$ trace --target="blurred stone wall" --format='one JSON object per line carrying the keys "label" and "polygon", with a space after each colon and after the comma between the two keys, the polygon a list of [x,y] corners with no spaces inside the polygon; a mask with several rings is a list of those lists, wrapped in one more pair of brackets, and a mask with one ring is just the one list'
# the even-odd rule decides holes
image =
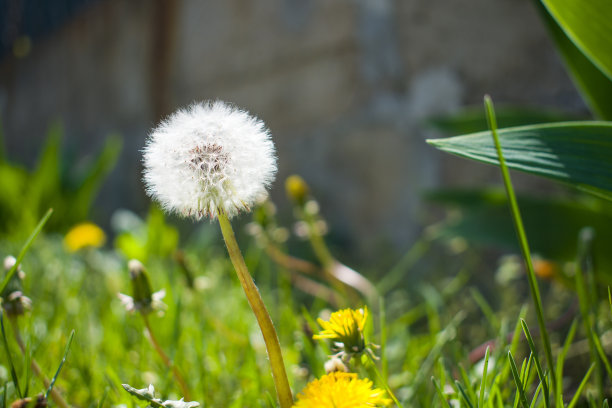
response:
{"label": "blurred stone wall", "polygon": [[530,0],[238,0],[215,1],[191,0],[102,0],[90,6],[58,30],[36,43],[24,58],[8,56],[0,64],[0,112],[9,156],[32,163],[44,140],[47,124],[61,119],[69,148],[82,154],[95,152],[109,133],[116,132],[124,137],[124,149],[119,165],[99,200],[109,211],[120,206],[141,210],[148,206],[140,181],[140,154],[147,132],[163,115],[194,100],[219,99],[231,101],[261,117],[269,125],[278,148],[279,174],[272,196],[282,209],[284,201],[283,182],[287,175],[298,172],[310,183],[335,234],[366,254],[376,245],[391,243],[402,249],[418,234],[426,212],[419,195],[422,190],[441,185],[498,181],[496,171],[439,154],[424,143],[425,138],[440,136],[422,122],[432,115],[451,112],[466,104],[480,104],[485,93],[490,93],[497,104],[524,104],[580,111],[585,110],[565,71]]}

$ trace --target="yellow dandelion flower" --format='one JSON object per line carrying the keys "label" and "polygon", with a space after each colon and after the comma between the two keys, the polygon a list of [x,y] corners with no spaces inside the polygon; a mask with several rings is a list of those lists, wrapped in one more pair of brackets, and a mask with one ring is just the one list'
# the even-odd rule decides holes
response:
{"label": "yellow dandelion flower", "polygon": [[365,347],[365,340],[363,334],[365,323],[368,317],[368,310],[366,307],[356,310],[352,309],[342,309],[331,314],[329,321],[325,321],[319,318],[317,321],[324,330],[313,336],[313,339],[330,339],[342,343],[344,347],[347,351],[356,352],[362,351]]}
{"label": "yellow dandelion flower", "polygon": [[373,383],[368,379],[358,379],[355,373],[333,372],[311,382],[306,387],[298,396],[298,400],[292,408],[375,408],[389,406],[392,400],[385,398],[385,391],[381,389],[373,388]]}
{"label": "yellow dandelion flower", "polygon": [[85,222],[76,225],[68,231],[64,238],[64,245],[69,251],[74,252],[86,247],[100,247],[105,243],[106,237],[104,232],[101,228],[94,224],[89,222]]}

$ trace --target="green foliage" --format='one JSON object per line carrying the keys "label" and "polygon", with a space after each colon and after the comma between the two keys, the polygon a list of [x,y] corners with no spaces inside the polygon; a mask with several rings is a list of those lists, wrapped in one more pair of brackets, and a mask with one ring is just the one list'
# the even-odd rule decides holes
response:
{"label": "green foliage", "polygon": [[179,234],[177,229],[173,226],[168,224],[162,211],[158,207],[154,205],[150,209],[146,222],[142,220],[134,214],[123,210],[116,218],[118,221],[118,234],[115,240],[115,247],[128,259],[137,259],[145,262],[153,256],[164,258],[173,255],[178,246],[179,240]]}
{"label": "green foliage", "polygon": [[[508,198],[497,192],[437,192],[431,198],[461,207],[464,219],[430,229],[378,285],[382,295],[378,304],[368,304],[374,321],[367,324],[368,338],[381,345],[379,361],[361,361],[354,370],[397,395],[397,406],[416,407],[532,408],[576,406],[588,391],[589,406],[606,406],[612,372],[603,335],[612,331],[610,290],[604,300],[593,278],[605,274],[612,218],[610,204],[601,200],[538,200],[528,197],[516,199],[503,156],[509,167],[554,179],[608,199],[612,197],[612,124],[604,122],[577,122],[515,127],[499,130],[499,145],[490,138],[497,135],[493,115],[488,115],[492,131],[430,142],[443,150],[502,167]],[[33,392],[51,389],[41,377],[56,370],[54,392],[61,392],[73,406],[135,406],[132,398],[157,408],[191,408],[200,404],[183,401],[173,370],[181,370],[194,399],[208,406],[241,407],[274,407],[274,386],[259,331],[219,238],[217,225],[203,224],[194,239],[180,246],[177,229],[168,223],[159,208],[152,208],[146,220],[124,213],[117,227],[116,250],[96,249],[67,254],[59,234],[43,235],[33,242],[50,215],[35,225],[46,206],[56,206],[56,214],[46,226],[48,231],[60,231],[86,217],[99,186],[118,156],[118,142],[110,142],[84,177],[71,183],[60,169],[58,132],[51,136],[37,167],[32,173],[0,159],[0,172],[7,194],[0,198],[0,256],[17,253],[15,239],[31,233],[17,259],[27,273],[22,292],[33,300],[33,312],[12,319],[3,336],[4,354],[0,360],[1,408]],[[315,318],[331,307],[319,289],[324,288],[341,304],[364,306],[364,296],[333,292],[317,264],[288,256],[280,239],[276,247],[285,263],[274,264],[271,251],[248,241],[242,242],[246,260],[277,327],[291,385],[296,394],[309,380],[322,375],[331,350],[328,344],[311,339],[319,329]],[[612,115],[606,70],[610,56],[598,57],[607,40],[596,43],[580,12],[601,11],[594,26],[609,35],[601,25],[610,8],[598,0],[582,9],[573,2],[559,12],[561,1],[546,1],[553,18],[544,10],[573,74],[597,114],[606,119]],[[474,270],[494,268],[470,249],[447,255],[433,238],[463,236],[472,241],[509,243],[513,222],[519,234],[518,242],[528,267],[531,299],[535,304],[539,330],[529,330],[524,285],[516,281],[498,282]],[[142,317],[128,312],[116,294],[130,292],[126,262],[131,257],[145,262],[153,288],[166,290],[166,315]],[[575,292],[554,283],[537,287],[526,237],[537,251],[556,260],[576,260]],[[550,115],[509,110],[503,125],[556,120]],[[483,126],[482,115],[437,124],[471,133]],[[312,249],[323,266],[336,260],[318,232]],[[576,235],[587,224],[597,229],[594,241],[576,251]],[[560,321],[576,295],[581,313],[570,326]],[[139,390],[126,384],[155,384],[169,400],[157,398],[153,386]],[[420,262],[427,268],[425,279],[411,279]],[[296,284],[295,264],[309,277]],[[9,281],[16,267],[6,272],[4,282]],[[166,362],[155,348],[167,350]],[[73,332],[75,345],[66,359]],[[33,375],[35,361],[42,374]],[[482,284],[491,286],[483,296]],[[375,275],[386,275],[380,266]],[[506,211],[510,202],[513,219]]]}
{"label": "green foliage", "polygon": [[[499,130],[500,142],[509,168],[557,180],[601,197],[612,200],[612,142],[612,122],[566,122],[561,123],[516,127]],[[430,144],[446,152],[485,163],[499,165],[490,131],[472,134],[442,139],[427,140]]]}
{"label": "green foliage", "polygon": [[[30,358],[35,358],[44,373],[52,374],[65,354],[69,331],[76,329],[73,347],[54,388],[61,391],[71,405],[81,406],[130,404],[129,396],[119,385],[156,383],[167,401],[148,393],[144,402],[156,406],[184,406],[178,384],[143,333],[144,325],[139,316],[128,314],[116,297],[117,292],[128,292],[130,283],[124,257],[112,251],[95,249],[67,255],[59,237],[42,235],[30,248],[23,260],[23,267],[27,274],[23,290],[33,301],[33,312],[18,319],[28,348],[23,358],[15,346],[13,330],[7,331],[7,342],[11,349],[16,380],[25,396],[46,388],[37,376],[28,376],[26,366]],[[500,408],[511,406],[516,391],[510,361],[504,357],[510,350],[515,357],[526,400],[533,407],[543,407],[542,387],[538,385],[537,360],[526,355],[537,346],[520,341],[521,324],[510,330],[508,323],[526,314],[516,309],[524,300],[519,287],[511,283],[496,287],[497,300],[486,313],[479,311],[487,304],[484,298],[473,299],[471,285],[482,279],[474,275],[468,284],[465,272],[448,279],[449,259],[443,259],[440,269],[430,271],[429,281],[406,285],[397,284],[388,291],[384,319],[373,311],[369,338],[385,347],[380,352],[383,377],[369,376],[381,388],[387,383],[403,406],[429,407],[441,400],[465,406]],[[147,265],[153,287],[166,290],[168,308],[164,317],[150,316],[151,324],[160,344],[184,375],[195,400],[210,406],[272,406],[268,400],[274,393],[274,387],[257,327],[220,240],[204,241],[189,241],[184,248],[186,265],[195,273],[193,286],[188,285],[180,266],[167,257],[151,256]],[[244,241],[248,264],[276,322],[292,386],[296,394],[314,376],[320,376],[331,351],[324,343],[313,341],[311,335],[321,330],[313,319],[326,304],[319,299],[306,298],[290,285],[285,271],[272,265],[252,242]],[[565,356],[578,350],[574,345],[575,324],[554,371],[540,363],[545,376],[561,376]],[[10,376],[2,379],[5,391],[1,391],[9,403],[19,396]],[[570,370],[565,376],[568,389],[558,391],[561,396],[581,382],[583,376]],[[496,346],[478,357],[472,357],[480,344],[494,338]],[[204,224],[198,236],[217,233],[215,225]],[[440,259],[440,252],[425,251],[426,263]],[[11,244],[0,240],[0,254],[12,253]],[[543,301],[557,299],[558,293],[543,293]],[[611,328],[595,311],[602,331]],[[458,264],[466,264],[467,254],[458,256]],[[150,389],[137,390],[130,388],[133,393],[145,395]],[[454,382],[452,372],[458,373],[460,381]],[[369,375],[365,365],[359,376]],[[577,334],[580,340],[593,333]],[[1,356],[0,364],[10,367]]]}
{"label": "green foliage", "polygon": [[[600,282],[612,282],[612,257],[608,243],[612,241],[612,232],[608,226],[612,224],[612,205],[608,202],[589,197],[547,198],[535,198],[527,195],[517,196],[518,202],[533,252],[547,259],[560,262],[575,261],[577,254],[577,240],[578,234],[584,226],[592,226],[596,236],[592,249],[599,266],[595,272]],[[512,222],[508,215],[508,202],[504,192],[498,189],[480,189],[478,190],[438,190],[427,193],[425,197],[432,202],[437,203],[454,210],[447,218],[436,227],[437,237],[447,240],[460,236],[473,245],[499,248],[505,250],[518,251],[518,244],[514,235]]]}
{"label": "green foliage", "polygon": [[64,231],[76,223],[87,219],[94,200],[103,182],[115,164],[121,149],[121,140],[116,136],[109,138],[99,155],[83,170],[78,170],[60,156],[62,131],[57,125],[50,128],[47,140],[37,164],[33,170],[29,171],[18,165],[12,164],[4,157],[0,155],[0,180],[2,180],[3,193],[0,197],[0,234],[20,239],[23,232],[32,230],[40,216],[50,207],[55,208],[55,213],[47,228],[51,230]]}
{"label": "green foliage", "polygon": [[5,276],[0,287],[0,294],[4,291],[14,274],[16,273],[19,266],[25,255],[36,238],[40,233],[45,225],[48,221],[53,211],[51,208],[45,214],[28,238],[23,246],[20,251],[13,266],[7,271]]}
{"label": "green foliage", "polygon": [[[569,72],[579,90],[595,115],[601,119],[612,120],[612,80],[598,68],[568,36],[566,32],[571,30],[568,26],[564,26],[555,20],[539,0],[534,0],[547,27],[552,38],[555,42]],[[606,13],[602,8],[598,12],[598,20],[610,21],[611,17],[609,6]],[[598,0],[597,2],[574,1],[574,6],[589,3],[585,9],[590,9],[592,4],[603,2]],[[610,38],[605,39],[599,38],[605,42],[610,42]],[[608,55],[610,51],[605,51]]]}
{"label": "green foliage", "polygon": [[612,3],[607,0],[590,0],[586,2],[579,0],[541,0],[547,9],[574,44],[612,81],[612,55],[610,51],[612,47],[612,27],[610,23],[612,15]]}

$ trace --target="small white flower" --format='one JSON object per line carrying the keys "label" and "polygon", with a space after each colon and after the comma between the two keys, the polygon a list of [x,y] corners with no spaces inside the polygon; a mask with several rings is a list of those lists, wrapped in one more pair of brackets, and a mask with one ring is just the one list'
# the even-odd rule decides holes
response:
{"label": "small white flower", "polygon": [[116,293],[119,299],[125,308],[127,312],[132,313],[136,310],[134,300],[131,296],[120,293]]}
{"label": "small white flower", "polygon": [[167,308],[167,305],[162,301],[166,294],[165,289],[160,289],[162,290],[152,293],[149,302],[136,302],[133,297],[121,293],[117,293],[118,298],[128,313],[133,313],[139,311],[146,314],[156,310],[159,316],[163,316],[164,312]]}
{"label": "small white flower", "polygon": [[148,194],[161,203],[165,210],[200,219],[205,216],[215,218],[221,211],[230,217],[249,207],[267,195],[267,188],[273,180],[277,170],[274,146],[270,138],[269,132],[262,121],[237,108],[219,101],[194,104],[173,114],[152,131],[144,151],[144,179]]}

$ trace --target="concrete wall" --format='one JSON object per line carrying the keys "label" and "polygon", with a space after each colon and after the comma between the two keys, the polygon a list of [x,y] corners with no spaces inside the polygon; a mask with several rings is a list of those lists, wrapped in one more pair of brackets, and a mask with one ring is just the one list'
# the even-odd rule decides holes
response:
{"label": "concrete wall", "polygon": [[17,159],[29,160],[40,147],[48,123],[59,118],[64,124],[69,144],[82,153],[94,151],[109,132],[118,132],[125,138],[125,149],[118,168],[100,200],[108,207],[146,208],[148,201],[141,193],[139,153],[147,133],[160,117],[191,101],[217,98],[232,101],[262,118],[269,125],[278,148],[280,172],[272,197],[280,204],[284,201],[283,180],[290,173],[299,173],[312,185],[332,226],[332,230],[363,249],[389,239],[401,248],[417,234],[424,209],[418,195],[425,188],[453,183],[498,180],[495,171],[436,153],[423,140],[436,134],[421,124],[430,115],[453,111],[466,104],[480,104],[484,93],[490,93],[497,103],[529,104],[581,111],[585,108],[568,78],[530,0],[228,0],[224,1],[196,0],[107,0],[96,3],[49,37],[34,44],[31,52],[24,58],[9,57],[0,63],[0,110],[9,153]]}

